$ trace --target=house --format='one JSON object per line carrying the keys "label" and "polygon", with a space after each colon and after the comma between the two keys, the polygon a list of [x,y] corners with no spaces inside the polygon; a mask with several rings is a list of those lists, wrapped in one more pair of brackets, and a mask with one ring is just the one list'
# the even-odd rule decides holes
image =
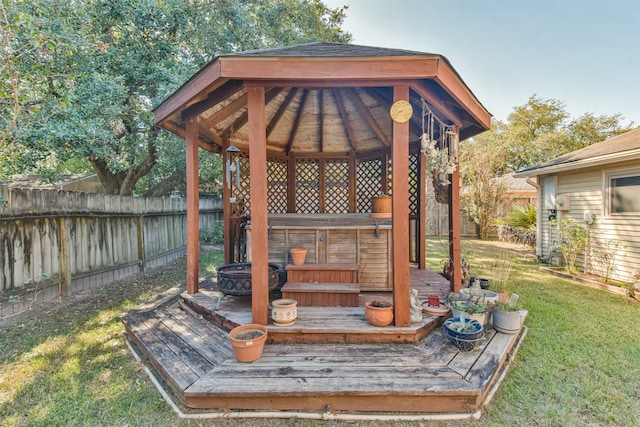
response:
{"label": "house", "polygon": [[520,171],[518,177],[536,178],[539,188],[537,199],[538,216],[537,231],[537,254],[539,258],[557,262],[559,258],[558,247],[560,238],[558,225],[563,218],[570,218],[586,227],[588,234],[588,245],[584,255],[578,258],[577,265],[586,272],[603,276],[604,264],[609,257],[616,265],[609,278],[631,282],[640,262],[640,128],[561,156],[539,165]]}

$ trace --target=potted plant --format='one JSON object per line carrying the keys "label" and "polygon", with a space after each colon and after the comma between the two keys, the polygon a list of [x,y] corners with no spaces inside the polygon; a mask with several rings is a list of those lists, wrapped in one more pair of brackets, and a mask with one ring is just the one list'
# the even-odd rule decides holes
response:
{"label": "potted plant", "polygon": [[494,264],[494,278],[493,282],[499,295],[498,301],[492,315],[493,319],[493,327],[499,332],[510,334],[515,334],[521,329],[522,325],[524,311],[519,306],[519,295],[511,292],[509,278],[513,261],[513,254],[503,252]]}
{"label": "potted plant", "polygon": [[294,299],[277,299],[271,302],[272,308],[272,318],[274,325],[281,326],[286,326],[293,325],[297,317],[297,301]]}
{"label": "potted plant", "polygon": [[460,349],[464,351],[472,350],[480,339],[482,339],[484,329],[481,323],[474,319],[467,319],[463,318],[450,318],[445,321],[444,326],[444,330],[448,338]]}
{"label": "potted plant", "polygon": [[499,302],[493,312],[493,327],[499,332],[510,334],[515,334],[522,328],[523,310],[518,306],[519,296],[518,294],[511,294],[508,302]]}
{"label": "potted plant", "polygon": [[375,326],[386,326],[390,324],[393,320],[394,315],[393,312],[393,305],[389,303],[382,301],[375,300],[365,301],[365,317],[369,323]]}
{"label": "potted plant", "polygon": [[489,319],[489,315],[493,307],[494,303],[493,301],[486,301],[483,296],[474,296],[463,292],[450,294],[447,299],[448,305],[452,311],[452,317],[457,318],[475,319],[482,324],[486,325]]}
{"label": "potted plant", "polygon": [[267,337],[267,330],[266,326],[258,324],[246,324],[235,328],[230,331],[229,337],[236,360],[240,362],[251,362],[258,359],[262,354]]}

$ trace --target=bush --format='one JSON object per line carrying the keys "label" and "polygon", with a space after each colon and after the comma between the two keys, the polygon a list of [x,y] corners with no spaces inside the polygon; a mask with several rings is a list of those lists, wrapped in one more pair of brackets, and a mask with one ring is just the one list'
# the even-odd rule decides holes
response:
{"label": "bush", "polygon": [[536,246],[536,233],[537,213],[536,206],[532,204],[525,205],[517,203],[512,205],[508,219],[499,219],[494,222],[498,228],[500,240],[531,246]]}

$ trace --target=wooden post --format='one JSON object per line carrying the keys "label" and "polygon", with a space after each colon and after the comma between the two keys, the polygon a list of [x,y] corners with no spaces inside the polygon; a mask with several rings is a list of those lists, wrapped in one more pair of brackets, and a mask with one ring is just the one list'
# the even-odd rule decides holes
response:
{"label": "wooden post", "polygon": [[185,122],[186,154],[186,172],[187,186],[186,190],[187,208],[187,273],[186,275],[187,293],[193,294],[198,292],[199,264],[199,203],[198,160],[198,134],[196,126],[196,117],[190,117]]}
{"label": "wooden post", "polygon": [[[409,244],[408,240],[409,232],[408,186],[409,132],[409,122],[399,123],[394,121],[392,129],[393,133],[392,150],[392,229],[393,251],[393,293],[395,326],[410,326],[410,295]],[[395,86],[394,91],[394,102],[398,100],[409,100],[409,86]]]}
{"label": "wooden post", "polygon": [[456,165],[455,171],[451,174],[449,178],[451,182],[450,187],[449,202],[449,247],[451,266],[451,276],[450,283],[451,291],[457,292],[461,289],[462,283],[461,260],[461,242],[460,238],[461,228],[460,203],[460,179],[458,149],[458,135],[451,139],[450,150],[450,157]]}
{"label": "wooden post", "polygon": [[247,87],[248,97],[249,154],[250,174],[250,182],[252,238],[252,318],[254,323],[266,325],[268,321],[269,290],[268,285],[268,223],[267,200],[267,168],[265,102],[265,89],[261,87]]}
{"label": "wooden post", "polygon": [[70,296],[71,280],[71,271],[69,246],[70,242],[67,230],[66,221],[66,217],[59,217],[59,229],[60,259],[60,272],[62,280],[60,283],[59,294],[64,297]]}
{"label": "wooden post", "polygon": [[136,218],[137,237],[138,251],[138,258],[140,261],[140,272],[144,272],[146,267],[145,262],[146,262],[145,257],[144,238],[144,234],[142,220],[142,216],[139,214]]}
{"label": "wooden post", "polygon": [[422,270],[426,269],[426,227],[427,215],[426,211],[427,199],[426,190],[427,188],[426,155],[423,151],[418,152],[418,183],[417,187],[418,197],[418,227],[416,239],[418,263],[418,268]]}

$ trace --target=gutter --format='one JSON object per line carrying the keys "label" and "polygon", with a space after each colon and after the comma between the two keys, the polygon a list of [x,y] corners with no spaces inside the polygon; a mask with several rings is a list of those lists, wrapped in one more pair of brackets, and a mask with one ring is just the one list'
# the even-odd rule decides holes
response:
{"label": "gutter", "polygon": [[519,178],[539,175],[550,174],[556,172],[565,171],[608,164],[615,162],[620,162],[634,160],[638,160],[640,157],[640,149],[635,149],[621,153],[615,153],[593,158],[589,158],[570,162],[563,163],[551,166],[525,170],[515,173],[514,176]]}

